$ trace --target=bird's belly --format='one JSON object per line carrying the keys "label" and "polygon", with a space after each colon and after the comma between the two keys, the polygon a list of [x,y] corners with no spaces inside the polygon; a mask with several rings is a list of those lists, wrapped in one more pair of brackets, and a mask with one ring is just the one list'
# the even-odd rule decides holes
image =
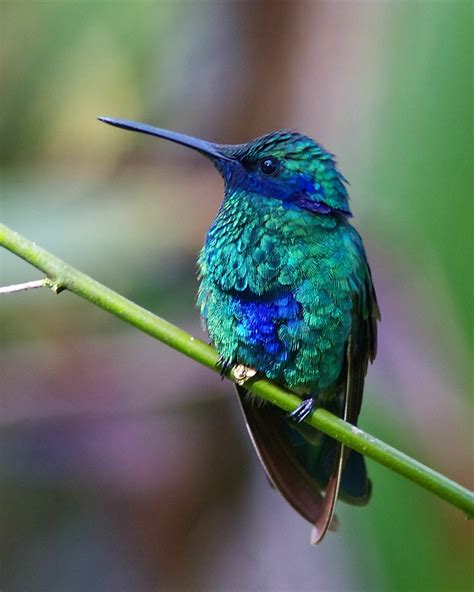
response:
{"label": "bird's belly", "polygon": [[338,315],[329,315],[325,318],[319,317],[316,309],[300,304],[290,288],[280,289],[261,296],[242,292],[222,292],[214,288],[201,311],[212,341],[223,358],[233,363],[242,363],[254,368],[270,379],[294,389],[302,389],[314,393],[324,390],[337,381],[342,368],[345,344],[349,330],[346,322],[342,323]]}

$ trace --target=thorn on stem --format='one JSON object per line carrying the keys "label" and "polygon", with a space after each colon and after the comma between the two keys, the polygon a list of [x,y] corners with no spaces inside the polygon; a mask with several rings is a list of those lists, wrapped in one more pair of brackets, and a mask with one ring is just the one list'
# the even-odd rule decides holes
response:
{"label": "thorn on stem", "polygon": [[59,282],[54,282],[50,284],[50,286],[52,290],[55,294],[59,294],[65,290],[66,290],[66,287],[62,286]]}

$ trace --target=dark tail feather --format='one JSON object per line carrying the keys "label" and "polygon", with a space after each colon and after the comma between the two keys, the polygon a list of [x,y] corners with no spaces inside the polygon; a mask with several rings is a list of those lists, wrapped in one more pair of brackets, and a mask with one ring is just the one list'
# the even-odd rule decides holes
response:
{"label": "dark tail feather", "polygon": [[[314,545],[322,540],[328,529],[335,526],[334,512],[340,488],[342,500],[359,505],[365,505],[370,498],[371,486],[362,456],[347,449],[339,443],[304,424],[295,424],[289,420],[284,412],[272,406],[259,406],[247,397],[245,388],[237,387],[241,407],[246,419],[247,427],[257,453],[271,483],[301,515],[313,524],[311,541]],[[360,407],[365,373],[367,364],[357,359],[360,354],[359,348],[353,349],[352,334],[347,341],[346,362],[343,373],[344,387],[341,403],[340,416],[346,421],[356,422]],[[324,497],[320,491],[325,491]]]}
{"label": "dark tail feather", "polygon": [[371,491],[371,484],[368,478],[364,457],[358,453],[345,448],[343,458],[340,444],[333,439],[317,431],[305,424],[296,425],[288,419],[283,411],[271,405],[259,405],[249,396],[244,388],[236,386],[240,404],[245,418],[248,431],[262,465],[271,483],[297,512],[313,525],[311,543],[319,543],[328,530],[336,530],[338,525],[334,510],[337,497],[346,503],[362,506],[369,502]]}
{"label": "dark tail feather", "polygon": [[268,405],[260,406],[249,398],[245,389],[237,386],[238,397],[246,422],[248,431],[263,467],[271,483],[304,518],[313,523],[321,513],[322,505],[322,497],[320,493],[315,487],[309,476],[299,462],[287,432],[284,413],[275,407]]}
{"label": "dark tail feather", "polygon": [[322,507],[321,512],[317,519],[313,524],[311,536],[311,544],[316,544],[321,542],[330,526],[333,518],[338,495],[339,491],[344,460],[344,448],[342,444],[337,444],[336,453],[336,462],[333,470],[327,485]]}
{"label": "dark tail feather", "polygon": [[269,405],[260,406],[248,397],[245,388],[237,387],[238,396],[246,421],[248,431],[261,462],[271,483],[285,498],[292,507],[314,526],[315,534],[312,538],[312,542],[319,542],[329,528],[336,529],[337,525],[337,519],[333,515],[339,480],[331,478],[326,488],[327,492],[324,498],[321,493],[321,488],[314,478],[309,473],[300,459],[290,435],[289,421],[281,410]]}
{"label": "dark tail feather", "polygon": [[[247,428],[257,453],[271,483],[299,513],[313,525],[311,540],[313,544],[321,541],[329,528],[335,528],[334,512],[340,488],[342,499],[352,504],[365,505],[370,497],[371,486],[362,456],[345,448],[342,444],[304,424],[295,424],[289,420],[284,412],[270,405],[259,406],[247,396],[245,388],[237,387],[240,404],[246,420]],[[340,414],[344,420],[356,421],[365,371],[359,364],[355,364],[351,335],[347,343],[343,398]]]}
{"label": "dark tail feather", "polygon": [[[335,449],[333,466],[329,478],[324,499],[322,513],[314,525],[311,536],[311,543],[314,544],[321,542],[328,529],[331,520],[334,513],[342,477],[345,461],[350,451],[346,454],[344,446],[340,443],[336,442],[334,445]],[[343,412],[342,416],[345,421],[348,419],[351,396],[352,341],[351,335],[349,337],[346,354],[346,380],[343,404]],[[324,462],[324,455],[322,459]]]}

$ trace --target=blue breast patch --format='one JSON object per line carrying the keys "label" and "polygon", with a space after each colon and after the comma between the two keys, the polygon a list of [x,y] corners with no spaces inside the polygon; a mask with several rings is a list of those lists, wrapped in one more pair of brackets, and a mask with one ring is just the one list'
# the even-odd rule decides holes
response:
{"label": "blue breast patch", "polygon": [[301,317],[301,307],[290,291],[279,291],[261,298],[257,302],[255,295],[247,295],[243,293],[234,299],[235,315],[239,321],[236,328],[237,335],[239,339],[239,351],[237,357],[260,369],[265,369],[269,377],[275,378],[279,376],[282,365],[289,359],[291,352],[288,347],[280,339],[278,333],[280,326]]}

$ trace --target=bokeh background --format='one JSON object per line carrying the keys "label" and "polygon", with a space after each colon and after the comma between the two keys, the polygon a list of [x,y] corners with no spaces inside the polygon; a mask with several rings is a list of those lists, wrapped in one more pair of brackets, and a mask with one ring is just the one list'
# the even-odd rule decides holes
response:
{"label": "bokeh background", "polygon": [[[470,1],[352,2],[287,1],[49,2],[0,0],[1,87],[0,132],[2,220],[57,255],[130,298],[203,338],[195,306],[197,253],[221,199],[222,183],[209,161],[179,146],[103,126],[96,115],[130,118],[227,143],[237,143],[282,126],[302,130],[336,153],[343,173],[350,181],[354,223],[363,235],[373,269],[382,312],[379,357],[370,371],[360,426],[468,486],[473,486],[471,378],[472,324],[472,5]],[[369,460],[375,492],[366,509],[338,506],[341,528],[318,548],[309,547],[309,527],[269,486],[251,448],[229,383],[73,295],[37,290],[1,299],[0,460],[0,587],[4,592],[107,591],[411,591],[472,589],[472,526],[459,511]],[[2,285],[39,278],[40,274],[7,252],[0,253]]]}

